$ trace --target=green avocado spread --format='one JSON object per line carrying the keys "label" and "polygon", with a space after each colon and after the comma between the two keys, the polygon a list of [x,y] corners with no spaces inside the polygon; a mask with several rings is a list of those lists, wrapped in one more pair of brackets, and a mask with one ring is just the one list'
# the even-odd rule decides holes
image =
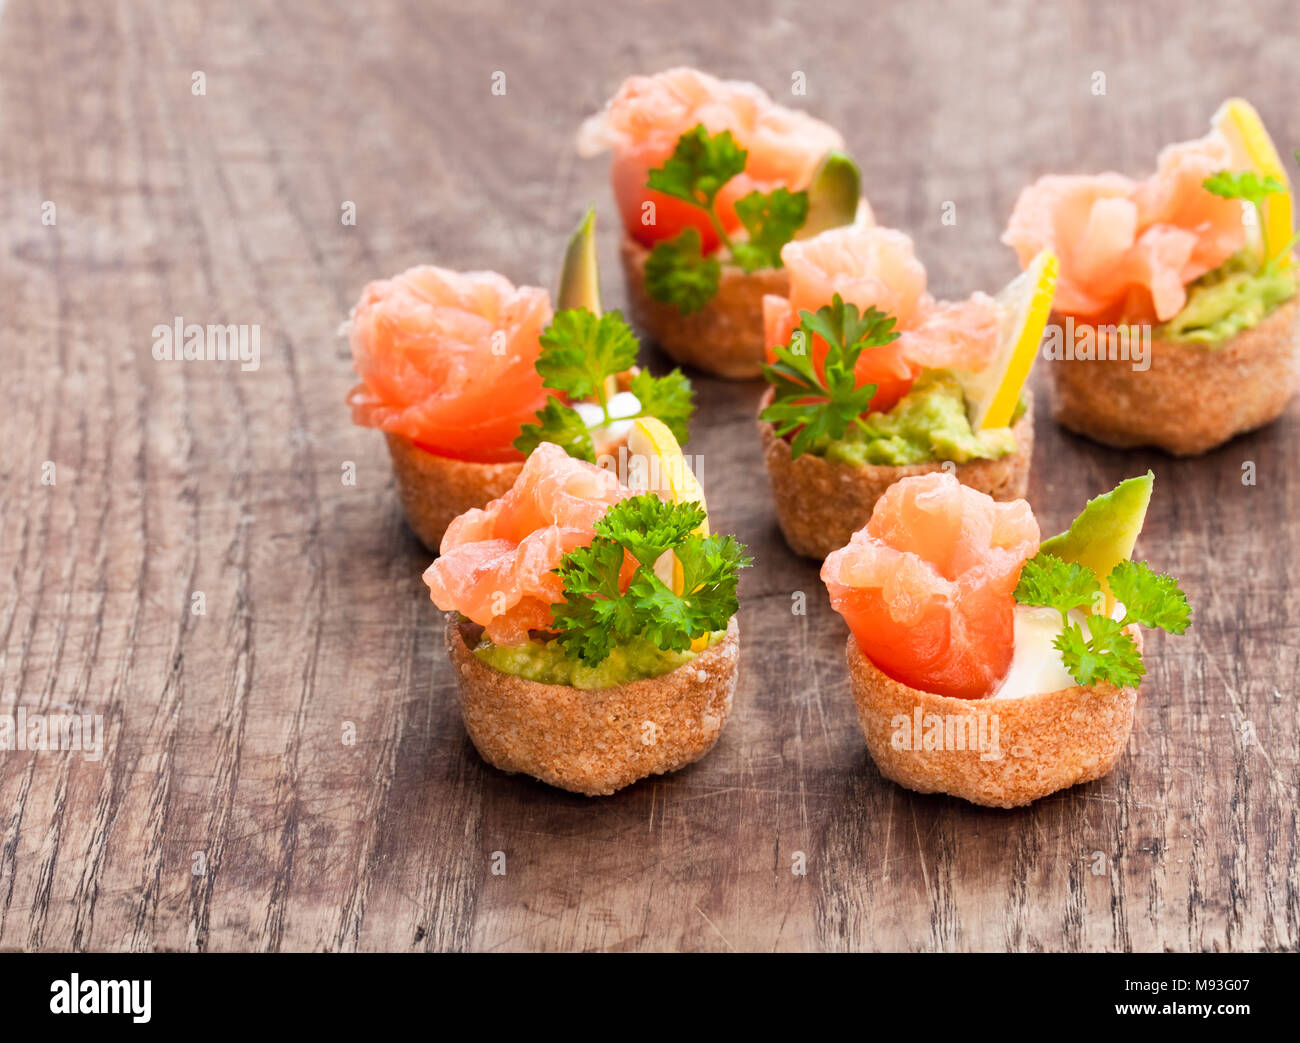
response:
{"label": "green avocado spread", "polygon": [[[1016,451],[1016,441],[1010,427],[986,430],[977,434],[971,430],[964,393],[956,376],[948,370],[925,370],[907,393],[888,412],[867,414],[862,424],[851,424],[842,439],[822,439],[813,444],[812,451],[830,460],[851,465],[889,465],[900,466],[940,460],[962,463],[972,460],[998,458]],[[1024,412],[1023,397],[1012,423]]]}
{"label": "green avocado spread", "polygon": [[[499,671],[539,683],[567,685],[580,689],[604,688],[663,675],[692,660],[698,654],[691,651],[664,651],[648,640],[639,637],[614,648],[606,659],[594,666],[567,657],[556,638],[545,641],[534,639],[525,644],[513,647],[499,646],[484,637],[473,651],[481,661]],[[708,642],[710,648],[726,635],[724,630],[709,635]]]}
{"label": "green avocado spread", "polygon": [[1260,323],[1278,307],[1297,293],[1296,270],[1260,264],[1258,257],[1249,250],[1244,250],[1188,285],[1187,301],[1176,316],[1153,329],[1154,339],[1212,345],[1218,344]]}

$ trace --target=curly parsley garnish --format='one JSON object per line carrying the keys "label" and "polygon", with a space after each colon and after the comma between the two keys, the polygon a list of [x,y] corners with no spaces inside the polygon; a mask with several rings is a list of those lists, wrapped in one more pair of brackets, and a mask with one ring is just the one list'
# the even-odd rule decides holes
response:
{"label": "curly parsley garnish", "polygon": [[629,389],[641,405],[638,412],[626,417],[612,417],[609,412],[608,378],[621,375],[636,364],[637,340],[618,310],[598,316],[585,308],[559,310],[539,339],[542,349],[535,365],[546,387],[562,391],[571,401],[590,401],[600,406],[603,416],[591,427],[573,407],[552,396],[536,415],[538,423],[525,424],[513,445],[527,456],[543,441],[554,442],[574,457],[594,463],[595,455],[591,429],[618,421],[650,416],[660,419],[681,443],[688,440],[687,427],[694,408],[691,382],[677,368],[661,378],[639,370],[630,380]]}
{"label": "curly parsley garnish", "polygon": [[[862,351],[891,343],[900,335],[894,331],[895,319],[870,306],[864,314],[835,294],[831,303],[815,312],[800,311],[800,326],[793,334],[789,345],[775,347],[776,362],[763,366],[763,374],[775,390],[773,403],[761,412],[760,419],[772,423],[780,437],[796,432],[791,445],[792,458],[797,458],[821,438],[841,439],[851,422],[866,427],[863,418],[878,387],[874,384],[857,385],[855,366]],[[820,337],[829,346],[819,373],[810,349],[814,337]]]}
{"label": "curly parsley garnish", "polygon": [[[716,197],[724,185],[744,171],[748,153],[736,143],[729,130],[711,136],[702,123],[680,136],[673,153],[661,167],[650,170],[646,186],[703,210],[726,253],[723,260],[747,272],[782,266],[780,251],[807,220],[809,204],[806,191],[792,192],[782,186],[769,193],[753,191],[736,201],[735,209],[748,237],[735,240],[725,231],[716,209]],[[702,308],[716,295],[723,261],[704,256],[699,230],[689,226],[675,237],[656,244],[646,263],[646,290],[654,300],[673,305],[684,316]]]}
{"label": "curly parsley garnish", "polygon": [[[565,601],[551,606],[554,626],[565,655],[593,666],[605,660],[616,645],[640,636],[666,651],[684,651],[696,639],[725,628],[738,608],[736,593],[739,570],[752,564],[742,545],[731,536],[698,534],[707,515],[697,503],[669,503],[652,494],[643,494],[615,504],[596,522],[593,543],[568,553],[555,571],[563,580]],[[654,573],[654,563],[670,550],[675,555],[684,577],[680,595]],[[625,585],[624,581],[628,563],[636,566]]]}
{"label": "curly parsley garnish", "polygon": [[[731,179],[744,171],[748,152],[737,144],[729,130],[711,136],[702,123],[680,136],[671,157],[662,166],[649,171],[647,186],[711,212],[719,191]],[[715,224],[720,236],[723,230]]]}
{"label": "curly parsley garnish", "polygon": [[1203,187],[1214,194],[1227,199],[1236,198],[1246,200],[1259,208],[1269,195],[1284,192],[1286,187],[1271,175],[1261,176],[1254,171],[1235,172],[1227,170],[1221,170],[1204,179]]}
{"label": "curly parsley garnish", "polygon": [[646,289],[652,299],[674,305],[681,315],[688,315],[705,307],[717,292],[721,276],[721,267],[717,258],[703,256],[699,230],[689,226],[673,239],[660,242],[654,247],[645,264]]}
{"label": "curly parsley garnish", "polygon": [[1189,626],[1191,611],[1187,599],[1172,576],[1154,573],[1145,562],[1121,561],[1106,578],[1109,591],[1126,609],[1120,621],[1097,611],[1088,616],[1088,637],[1080,624],[1070,621],[1068,614],[1072,609],[1086,610],[1098,604],[1102,587],[1093,569],[1075,562],[1066,562],[1054,555],[1039,553],[1024,564],[1014,595],[1019,604],[1056,608],[1061,614],[1063,630],[1054,643],[1067,670],[1079,684],[1088,686],[1105,680],[1118,686],[1136,686],[1146,672],[1136,642],[1124,629],[1134,624],[1180,634]]}
{"label": "curly parsley garnish", "polygon": [[782,266],[780,249],[792,239],[808,216],[808,196],[806,192],[791,192],[782,186],[767,194],[751,192],[736,202],[736,213],[748,233],[748,239],[734,243],[730,248],[733,259],[747,273],[763,268],[778,268]]}
{"label": "curly parsley garnish", "polygon": [[[1287,186],[1272,175],[1261,175],[1254,171],[1238,171],[1220,170],[1203,179],[1202,186],[1214,195],[1227,199],[1242,199],[1255,207],[1259,228],[1263,229],[1266,225],[1264,203],[1270,195],[1287,192]],[[1300,239],[1300,233],[1298,233],[1273,256],[1261,258],[1260,272],[1265,274],[1273,271],[1290,253]],[[1300,149],[1295,153],[1297,164],[1300,164]]]}

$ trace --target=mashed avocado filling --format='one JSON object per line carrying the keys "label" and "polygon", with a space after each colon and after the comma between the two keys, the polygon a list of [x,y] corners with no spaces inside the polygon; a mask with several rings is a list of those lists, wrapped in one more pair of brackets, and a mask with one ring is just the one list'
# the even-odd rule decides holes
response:
{"label": "mashed avocado filling", "polygon": [[1189,284],[1187,302],[1179,313],[1165,323],[1153,328],[1152,337],[1158,340],[1216,345],[1260,323],[1297,292],[1295,269],[1283,270],[1270,264],[1260,265],[1258,256],[1248,249],[1239,252],[1227,261]]}
{"label": "mashed avocado filling", "polygon": [[[999,458],[1015,451],[1016,441],[1010,427],[973,432],[969,422],[965,398],[956,376],[947,370],[926,370],[919,376],[907,394],[887,412],[867,414],[863,425],[851,424],[842,439],[821,439],[813,444],[811,451],[829,460],[852,465],[886,465],[901,466],[941,460],[963,463],[971,460]],[[1013,419],[1013,425],[1025,409],[1023,397]]]}
{"label": "mashed avocado filling", "polygon": [[[604,688],[663,675],[692,660],[698,653],[690,651],[664,651],[648,640],[639,637],[627,643],[616,646],[600,664],[593,666],[566,657],[558,641],[532,639],[526,644],[514,647],[499,646],[484,637],[473,650],[474,655],[487,665],[499,671],[535,682],[570,686],[580,689]],[[709,635],[708,642],[710,647],[725,637],[725,630]]]}

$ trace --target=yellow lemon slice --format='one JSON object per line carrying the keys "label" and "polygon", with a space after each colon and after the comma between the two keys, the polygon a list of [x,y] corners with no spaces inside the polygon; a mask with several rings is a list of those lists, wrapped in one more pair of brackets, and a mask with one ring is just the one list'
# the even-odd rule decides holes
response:
{"label": "yellow lemon slice", "polygon": [[[1287,191],[1271,195],[1263,201],[1264,225],[1261,231],[1266,259],[1272,259],[1291,240],[1293,233],[1293,203],[1288,176],[1276,148],[1257,111],[1243,98],[1231,98],[1224,102],[1212,118],[1212,126],[1225,137],[1232,151],[1234,170],[1253,170],[1262,177],[1271,176],[1286,186]],[[1285,266],[1291,263],[1290,258],[1284,258],[1281,263]]]}
{"label": "yellow lemon slice", "polygon": [[[629,454],[628,485],[638,491],[651,491],[674,503],[697,502],[707,513],[707,506],[702,487],[687,464],[681,448],[671,430],[661,421],[651,416],[633,421],[627,440]],[[669,550],[654,565],[655,574],[679,596],[684,593],[684,572],[676,556]],[[704,636],[693,640],[692,650],[699,651],[707,647],[708,637]],[[708,535],[709,528],[707,515],[696,531],[702,535]]]}
{"label": "yellow lemon slice", "polygon": [[996,300],[1000,318],[998,352],[991,364],[978,373],[963,374],[962,382],[967,401],[972,431],[1009,426],[1018,402],[1022,388],[1031,370],[1053,302],[1059,265],[1056,254],[1045,248],[1031,262],[1029,266],[997,295]]}
{"label": "yellow lemon slice", "polygon": [[[671,430],[661,421],[652,417],[643,417],[632,421],[627,440],[630,456],[639,457],[634,468],[630,459],[628,484],[639,491],[654,491],[669,501],[678,503],[695,502],[708,511],[702,487],[687,464],[682,450]],[[700,531],[708,533],[707,517]]]}

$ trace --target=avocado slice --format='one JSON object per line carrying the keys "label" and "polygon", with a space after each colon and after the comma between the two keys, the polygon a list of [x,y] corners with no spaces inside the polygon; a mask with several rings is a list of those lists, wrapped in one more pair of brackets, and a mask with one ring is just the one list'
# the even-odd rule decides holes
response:
{"label": "avocado slice", "polygon": [[[571,237],[565,252],[555,310],[585,308],[598,317],[602,314],[595,232],[596,216],[594,205],[589,208]],[[605,378],[603,391],[606,401],[619,391],[618,377],[611,375]]]}
{"label": "avocado slice", "polygon": [[1143,524],[1152,493],[1154,474],[1149,470],[1146,475],[1126,479],[1109,492],[1090,499],[1067,531],[1045,541],[1040,545],[1039,552],[1052,554],[1068,562],[1074,562],[1091,567],[1106,590],[1106,577],[1119,562],[1129,559]]}
{"label": "avocado slice", "polygon": [[807,190],[809,207],[806,219],[796,238],[808,238],[830,228],[851,224],[855,219],[861,193],[861,176],[858,166],[846,152],[831,149],[821,160],[813,175]]}
{"label": "avocado slice", "polygon": [[601,312],[598,266],[596,251],[595,226],[596,216],[594,206],[590,206],[573,234],[566,249],[557,299],[557,310],[584,308],[599,316]]}

